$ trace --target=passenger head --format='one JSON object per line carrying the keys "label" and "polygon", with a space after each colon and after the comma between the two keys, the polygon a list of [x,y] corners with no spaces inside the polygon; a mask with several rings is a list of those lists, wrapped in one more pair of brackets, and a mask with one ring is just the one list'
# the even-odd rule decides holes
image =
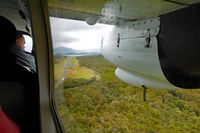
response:
{"label": "passenger head", "polygon": [[0,54],[2,54],[8,52],[10,48],[15,40],[16,29],[13,23],[12,24],[9,20],[2,16],[0,16],[0,39],[2,44],[1,45]]}
{"label": "passenger head", "polygon": [[18,31],[16,33],[16,45],[19,46],[24,49],[25,47],[25,39],[22,33]]}

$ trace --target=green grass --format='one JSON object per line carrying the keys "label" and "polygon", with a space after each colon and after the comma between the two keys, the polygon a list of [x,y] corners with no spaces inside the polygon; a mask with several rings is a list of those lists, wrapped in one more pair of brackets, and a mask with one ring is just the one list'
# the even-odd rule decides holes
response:
{"label": "green grass", "polygon": [[[59,110],[64,122],[67,132],[74,133],[115,133],[113,132],[122,133],[170,133],[168,132],[177,133],[198,133],[200,130],[200,90],[163,90],[147,89],[146,102],[144,102],[142,97],[143,93],[143,89],[138,87],[132,86],[125,83],[118,79],[114,74],[116,67],[105,60],[100,56],[96,56],[92,57],[80,57],[73,60],[79,60],[79,65],[71,68],[70,67],[71,73],[65,81],[64,84],[64,102],[59,104]],[[100,78],[97,80],[95,76],[97,74]]]}
{"label": "green grass", "polygon": [[96,76],[98,74],[94,73],[96,72],[92,70],[85,67],[73,66],[68,70],[68,73],[67,78],[74,78],[72,79],[77,78],[90,79]]}
{"label": "green grass", "polygon": [[66,80],[64,82],[64,87],[67,88],[71,88],[79,86],[83,86],[87,84],[89,84],[97,79],[95,78],[100,76],[97,74],[99,73],[97,73],[91,69],[86,68],[88,67],[79,66],[79,60],[77,60],[74,56],[72,59],[72,64],[75,64],[69,68]]}
{"label": "green grass", "polygon": [[69,59],[69,57],[66,57],[60,61],[58,65],[63,65],[67,64],[67,63]]}
{"label": "green grass", "polygon": [[76,66],[79,66],[79,60],[77,60],[74,56],[72,59],[72,64]]}

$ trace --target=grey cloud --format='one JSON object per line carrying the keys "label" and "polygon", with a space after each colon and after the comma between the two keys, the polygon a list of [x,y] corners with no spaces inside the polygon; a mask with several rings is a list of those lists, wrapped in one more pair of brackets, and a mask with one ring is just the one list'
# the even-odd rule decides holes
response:
{"label": "grey cloud", "polygon": [[52,31],[52,35],[53,47],[55,48],[56,47],[60,47],[64,46],[67,47],[69,43],[74,42],[80,40],[77,38],[75,38],[67,35],[66,32],[58,32]]}
{"label": "grey cloud", "polygon": [[53,43],[53,48],[62,47],[64,46],[65,48],[67,46],[65,42],[57,42]]}
{"label": "grey cloud", "polygon": [[91,26],[87,24],[85,23],[87,22],[82,22],[73,20],[69,20],[65,19],[51,17],[50,20],[52,36],[53,43],[54,47],[58,47],[63,46],[67,47],[71,42],[77,42],[81,39],[80,38],[79,36],[75,37],[71,37],[69,32],[74,31],[72,32],[81,31],[85,31],[86,35],[88,31],[91,30],[101,29],[105,25],[97,25]]}
{"label": "grey cloud", "polygon": [[77,41],[80,39],[69,36],[66,34],[64,33],[66,32],[52,32],[52,36],[53,42],[63,42],[68,43],[72,42]]}
{"label": "grey cloud", "polygon": [[87,24],[85,23],[87,22],[80,21],[70,20],[58,18],[51,17],[50,20],[51,25],[51,29],[54,31],[68,31],[83,30],[97,29],[101,29],[102,27],[101,25],[97,25],[91,26]]}

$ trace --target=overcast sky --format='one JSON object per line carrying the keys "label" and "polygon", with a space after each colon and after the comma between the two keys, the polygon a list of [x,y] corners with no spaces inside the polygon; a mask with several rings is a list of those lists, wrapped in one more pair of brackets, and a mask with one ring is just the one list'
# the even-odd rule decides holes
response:
{"label": "overcast sky", "polygon": [[89,25],[85,22],[81,21],[71,20],[56,18],[51,17],[50,19],[52,36],[53,44],[54,48],[59,47],[66,47],[71,48],[76,50],[89,49],[95,49],[100,48],[101,44],[101,41],[102,37],[108,35],[112,29],[112,26],[108,25],[100,24],[96,24],[92,26]]}

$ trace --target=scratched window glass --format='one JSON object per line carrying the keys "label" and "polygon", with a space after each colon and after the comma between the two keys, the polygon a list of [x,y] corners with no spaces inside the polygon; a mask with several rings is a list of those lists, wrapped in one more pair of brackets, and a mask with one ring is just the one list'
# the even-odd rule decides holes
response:
{"label": "scratched window glass", "polygon": [[[195,30],[199,23],[199,11],[200,6],[193,1],[190,2],[191,6],[184,8],[188,4],[170,1],[157,1],[150,0],[147,2],[127,0],[124,2],[120,0],[112,1],[97,0],[95,4],[92,0],[60,1],[48,0],[50,21],[53,45],[54,67],[54,93],[57,108],[66,132],[73,133],[130,133],[139,132],[147,133],[190,132],[200,132],[200,89],[199,71],[200,65],[198,57],[200,56],[199,51],[195,49],[200,47],[192,43],[196,40],[194,39],[199,39],[196,35],[200,30]],[[188,52],[191,48],[194,52]],[[185,33],[183,29],[190,32]]]}

